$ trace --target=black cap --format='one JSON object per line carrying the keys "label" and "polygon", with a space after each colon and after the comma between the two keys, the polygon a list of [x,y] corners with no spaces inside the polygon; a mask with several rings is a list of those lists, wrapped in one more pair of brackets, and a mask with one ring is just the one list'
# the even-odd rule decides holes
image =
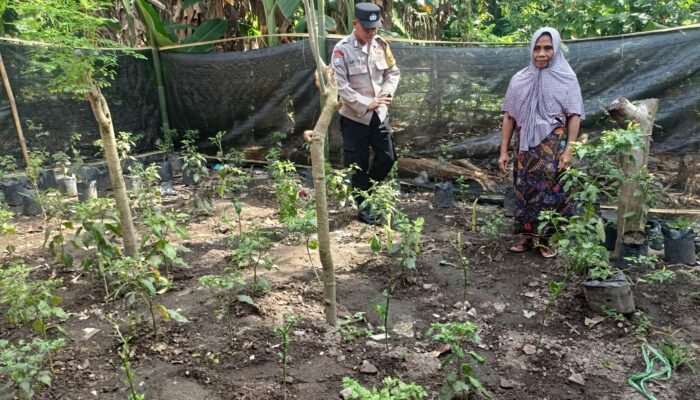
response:
{"label": "black cap", "polygon": [[355,3],[355,16],[359,21],[362,27],[367,29],[374,28],[378,28],[382,26],[381,19],[381,11],[380,7],[374,4],[370,3]]}

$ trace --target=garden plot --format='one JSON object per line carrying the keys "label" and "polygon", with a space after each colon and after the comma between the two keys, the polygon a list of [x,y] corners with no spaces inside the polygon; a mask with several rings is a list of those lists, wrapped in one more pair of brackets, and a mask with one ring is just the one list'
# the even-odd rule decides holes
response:
{"label": "garden plot", "polygon": [[[533,252],[514,254],[506,250],[517,238],[497,231],[499,207],[478,206],[474,215],[471,202],[456,202],[451,209],[433,209],[431,193],[401,193],[396,206],[410,222],[424,218],[415,265],[402,280],[393,275],[403,256],[382,250],[388,232],[359,223],[354,210],[336,205],[331,211],[330,226],[337,280],[340,327],[330,327],[324,322],[322,289],[311,266],[320,267],[315,251],[309,252],[305,231],[280,222],[280,182],[257,173],[246,185],[247,189],[225,199],[214,196],[206,208],[191,200],[207,189],[207,178],[194,190],[175,184],[178,195],[158,206],[171,220],[147,223],[146,212],[136,212],[140,237],[148,237],[144,250],[157,259],[139,276],[131,271],[142,267],[138,262],[115,267],[104,259],[105,279],[99,276],[100,263],[81,264],[97,251],[94,243],[77,249],[68,245],[81,221],[64,231],[65,252],[74,260],[70,269],[47,248],[42,248],[45,230],[58,221],[24,217],[16,220],[17,234],[2,237],[2,247],[14,245],[14,253],[5,255],[4,265],[22,261],[28,268],[27,282],[55,280],[52,307],[64,310],[46,314],[44,334],[36,332],[31,315],[2,319],[0,340],[31,342],[32,338],[63,341],[34,371],[22,370],[39,398],[92,399],[124,399],[134,392],[148,399],[338,399],[346,376],[369,389],[389,376],[422,386],[430,398],[437,398],[447,377],[461,364],[472,365],[469,382],[470,398],[479,398],[478,386],[497,399],[641,399],[626,379],[644,370],[641,345],[646,342],[659,349],[664,341],[684,344],[695,350],[700,340],[698,318],[700,271],[696,266],[668,265],[664,271],[675,271],[675,278],[649,279],[649,270],[638,268],[630,274],[637,312],[626,317],[610,310],[602,315],[588,308],[579,285],[569,285],[544,316],[550,294],[549,281],[561,278],[561,259],[546,260]],[[667,381],[647,382],[647,388],[657,399],[693,399],[700,388],[696,375],[683,366]],[[5,364],[3,399],[24,393],[8,379],[14,364]],[[18,299],[3,297],[2,311],[7,314]],[[152,284],[153,320],[142,293],[148,294]],[[441,366],[443,360],[458,355],[457,346],[465,357]],[[50,386],[44,385],[39,370],[52,377]],[[229,281],[206,284],[205,275]],[[124,368],[126,360],[132,375],[130,387]],[[138,278],[150,282],[143,287],[130,281]],[[116,238],[107,231],[103,236],[108,243]],[[117,325],[129,347],[115,334]],[[294,186],[306,199],[309,190]],[[175,227],[165,233],[155,226]],[[462,337],[443,340],[461,331]],[[462,246],[455,246],[459,232]],[[58,324],[65,335],[52,327]],[[281,359],[286,357],[286,374]],[[472,233],[472,219],[478,224]]]}

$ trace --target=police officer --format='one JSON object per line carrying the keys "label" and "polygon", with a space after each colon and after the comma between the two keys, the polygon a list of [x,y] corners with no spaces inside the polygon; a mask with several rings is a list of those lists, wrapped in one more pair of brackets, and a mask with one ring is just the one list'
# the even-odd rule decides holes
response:
{"label": "police officer", "polygon": [[[359,167],[352,179],[353,189],[368,190],[371,186],[370,180],[381,181],[386,178],[395,161],[395,157],[388,115],[388,109],[400,78],[400,72],[387,42],[377,35],[377,28],[381,26],[380,7],[370,3],[357,3],[355,7],[355,18],[353,22],[354,32],[335,45],[331,62],[334,68],[342,105],[339,111],[344,153],[344,163],[346,167],[354,163]],[[378,224],[382,221],[360,206],[360,219],[369,224]],[[369,165],[370,147],[374,153],[373,164]],[[365,200],[360,196],[355,196],[359,206]]]}

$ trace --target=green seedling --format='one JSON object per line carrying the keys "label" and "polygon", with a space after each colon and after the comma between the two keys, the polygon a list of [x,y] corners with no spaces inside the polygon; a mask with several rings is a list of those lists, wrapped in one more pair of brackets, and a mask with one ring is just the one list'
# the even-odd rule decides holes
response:
{"label": "green seedling", "polygon": [[461,201],[465,201],[467,196],[470,186],[465,180],[464,176],[459,176],[456,180],[459,190],[459,194]]}
{"label": "green seedling", "polygon": [[462,240],[461,232],[458,232],[456,241],[451,243],[452,247],[456,250],[459,258],[459,265],[463,272],[463,291],[462,302],[465,303],[466,301],[469,282],[470,260],[463,255],[463,251],[464,247]]}
{"label": "green seedling", "polygon": [[669,338],[661,344],[660,349],[664,356],[668,359],[673,371],[676,371],[686,366],[692,373],[696,372],[694,367],[696,360],[695,350],[691,347],[682,343]]}
{"label": "green seedling", "polygon": [[672,221],[666,222],[666,226],[671,229],[682,231],[692,230],[695,225],[695,221],[689,218],[681,216],[676,219]]}
{"label": "green seedling", "polygon": [[480,338],[477,332],[477,325],[468,321],[460,323],[455,322],[447,323],[432,323],[427,335],[437,342],[449,344],[451,351],[442,361],[443,366],[454,364],[456,369],[449,372],[438,396],[439,400],[449,400],[461,394],[462,398],[468,398],[469,393],[474,390],[485,397],[491,399],[491,394],[474,374],[474,368],[469,362],[470,357],[480,365],[486,360],[474,351],[465,352],[464,346],[467,341],[480,345]]}
{"label": "green seedling", "polygon": [[502,212],[494,212],[488,214],[483,224],[480,228],[480,233],[485,236],[491,240],[495,240],[499,238],[501,234],[509,224],[505,216]]}
{"label": "green seedling", "polygon": [[622,314],[615,310],[609,307],[605,306],[604,305],[601,309],[601,310],[604,316],[614,321],[619,322],[624,322],[626,321],[626,317]]}
{"label": "green seedling", "polygon": [[185,246],[173,244],[169,234],[174,233],[179,239],[184,240],[189,239],[189,235],[183,223],[189,216],[185,213],[178,213],[174,211],[164,212],[159,209],[152,211],[145,212],[143,221],[145,228],[140,241],[141,251],[145,259],[150,266],[157,269],[164,264],[168,266],[172,264],[184,267],[188,266],[178,253],[190,252]]}
{"label": "green seedling", "polygon": [[7,382],[11,381],[20,391],[19,399],[24,400],[32,399],[41,386],[50,387],[52,383],[51,355],[59,351],[65,341],[61,338],[49,341],[34,337],[30,343],[20,339],[16,344],[0,339],[0,377],[4,377]]}
{"label": "green seedling", "polygon": [[[351,316],[346,314],[344,321],[340,322],[339,329],[341,333],[347,342],[352,343],[359,337],[367,337],[373,334],[371,327],[367,322],[365,312],[357,312]],[[366,324],[366,327],[355,327],[354,324]]]}
{"label": "green seedling", "polygon": [[318,249],[318,240],[312,238],[312,235],[317,234],[317,223],[316,212],[312,201],[306,201],[303,212],[298,216],[286,218],[283,222],[287,228],[293,239],[300,236],[304,241],[305,246],[309,263],[319,283],[321,283],[321,279],[314,265],[311,250],[315,250]]}
{"label": "green seedling", "polygon": [[638,255],[640,256],[628,257],[623,258],[628,262],[635,265],[651,269],[655,268],[658,262],[658,256],[648,256]]}
{"label": "green seedling", "polygon": [[635,335],[638,339],[643,340],[647,337],[650,331],[653,326],[652,321],[649,316],[645,313],[641,311],[637,311],[634,316],[638,318],[638,323],[635,329]]}
{"label": "green seedling", "polygon": [[269,270],[273,267],[273,261],[271,256],[267,251],[271,245],[271,241],[267,235],[263,232],[257,226],[253,226],[249,232],[245,232],[240,235],[234,235],[229,238],[231,244],[237,243],[238,247],[233,251],[232,258],[232,263],[236,268],[241,269],[248,267],[253,267],[253,282],[250,290],[254,293],[271,290],[270,283],[265,279],[258,276],[258,268],[261,266]]}
{"label": "green seedling", "polygon": [[352,176],[359,167],[355,164],[354,164],[347,168],[339,170],[331,170],[327,171],[326,176],[327,182],[326,182],[329,198],[333,199],[341,207],[349,206],[358,207],[359,205],[355,204],[354,196],[352,194]]}
{"label": "green seedling", "polygon": [[218,302],[219,307],[214,313],[216,318],[225,320],[230,340],[234,339],[233,321],[231,310],[233,304],[237,301],[253,305],[253,300],[249,296],[238,294],[239,288],[245,287],[245,280],[241,278],[241,273],[237,268],[229,266],[225,270],[223,275],[207,275],[199,278],[200,285],[207,287],[216,301]]}
{"label": "green seedling", "polygon": [[666,269],[664,266],[661,270],[650,273],[644,275],[643,280],[654,283],[663,283],[671,281],[675,279],[676,275],[676,271]]}
{"label": "green seedling", "polygon": [[118,322],[114,320],[110,315],[107,319],[113,327],[115,337],[119,340],[121,347],[119,353],[121,364],[121,368],[125,375],[126,382],[129,388],[129,395],[128,400],[145,400],[145,394],[138,393],[134,379],[136,374],[131,365],[130,360],[130,356],[131,352],[129,343],[133,337],[123,335],[119,327]]}
{"label": "green seedling", "polygon": [[391,290],[385,290],[381,293],[384,299],[384,303],[374,304],[374,310],[382,322],[382,326],[377,328],[385,334],[385,339],[387,351],[389,350],[388,323],[389,313],[390,309],[389,307],[393,289],[393,285],[391,285]]}
{"label": "green seedling", "polygon": [[302,189],[301,181],[298,177],[294,164],[289,161],[276,161],[271,168],[277,201],[279,206],[278,220],[281,222],[288,218],[295,218],[299,213],[299,208],[300,193]]}
{"label": "green seedling", "polygon": [[375,385],[370,389],[365,388],[358,382],[348,377],[343,377],[343,381],[342,385],[344,389],[353,389],[349,395],[348,399],[353,400],[421,400],[429,397],[427,392],[423,387],[413,383],[407,384],[397,378],[387,377],[382,380],[382,387],[378,390]]}
{"label": "green seedling", "polygon": [[280,351],[278,354],[282,368],[282,380],[284,387],[285,399],[286,397],[287,366],[288,357],[291,341],[291,337],[290,333],[292,329],[299,321],[304,316],[301,314],[297,316],[291,315],[285,316],[285,324],[275,328],[275,334],[280,338]]}

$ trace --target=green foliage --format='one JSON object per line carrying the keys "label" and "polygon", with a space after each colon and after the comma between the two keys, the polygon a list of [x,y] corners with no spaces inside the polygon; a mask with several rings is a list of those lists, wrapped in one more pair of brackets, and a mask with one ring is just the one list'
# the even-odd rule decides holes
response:
{"label": "green foliage", "polygon": [[648,315],[642,311],[638,311],[634,314],[638,321],[637,326],[635,329],[635,335],[638,339],[642,340],[648,335],[650,330],[653,326],[652,321]]}
{"label": "green foliage", "polygon": [[[140,58],[144,57],[101,34],[115,21],[102,16],[106,10],[113,6],[113,2],[102,0],[63,1],[43,0],[19,0],[9,4],[20,17],[14,24],[22,38],[50,44],[51,47],[35,46],[32,50],[32,67],[29,72],[41,73],[52,77],[48,88],[54,92],[68,92],[82,99],[94,86],[103,87],[109,86],[109,81],[114,78],[119,54],[125,54]],[[100,50],[100,48],[120,49],[119,51],[109,50]]]}
{"label": "green foliage", "polygon": [[34,270],[22,262],[16,262],[8,267],[0,269],[0,304],[7,307],[5,313],[9,322],[13,324],[30,324],[38,332],[44,335],[53,327],[60,332],[64,332],[56,322],[67,319],[68,315],[60,306],[63,300],[60,296],[55,296],[54,292],[62,283],[62,279],[42,279],[30,278],[30,274]]}
{"label": "green foliage", "polygon": [[51,354],[56,352],[64,345],[65,339],[46,340],[34,337],[30,343],[20,339],[16,344],[5,340],[0,340],[0,376],[4,377],[13,383],[20,391],[20,399],[32,399],[41,386],[51,387],[52,377],[50,367]]}
{"label": "green foliage", "polygon": [[254,293],[270,290],[270,285],[268,281],[262,277],[258,277],[257,268],[261,266],[269,270],[273,267],[273,261],[271,256],[267,251],[271,245],[271,239],[257,226],[253,226],[249,232],[242,232],[241,234],[232,236],[228,239],[232,245],[237,243],[237,248],[233,251],[231,259],[232,265],[239,269],[253,267],[253,282],[250,290]]}
{"label": "green foliage", "polygon": [[238,294],[240,288],[244,287],[246,283],[239,269],[230,266],[225,269],[223,274],[219,275],[207,275],[203,276],[198,279],[199,284],[208,288],[217,303],[220,307],[213,313],[217,319],[224,319],[227,325],[229,337],[233,341],[233,324],[231,312],[231,308],[236,301],[240,301],[249,304],[254,304],[253,300],[248,296]]}
{"label": "green foliage", "polygon": [[122,294],[125,298],[127,307],[134,305],[138,296],[141,300],[150,314],[154,336],[157,338],[156,312],[160,313],[163,318],[167,320],[173,319],[177,322],[186,323],[187,319],[175,310],[168,309],[161,305],[154,305],[155,295],[164,293],[171,286],[171,282],[160,274],[157,268],[149,266],[143,258],[124,257],[107,261],[108,271],[117,278],[112,282],[112,288],[111,297],[116,298]]}
{"label": "green foliage", "polygon": [[601,309],[605,317],[609,318],[614,321],[621,322],[627,321],[626,320],[625,316],[614,309],[611,308],[604,305],[603,305]]}
{"label": "green foliage", "polygon": [[660,349],[663,355],[668,359],[673,371],[677,371],[683,367],[687,367],[691,372],[695,373],[694,365],[696,362],[695,350],[691,347],[685,344],[669,338],[661,344]]}
{"label": "green foliage", "polygon": [[113,327],[115,335],[121,344],[119,355],[121,362],[121,368],[125,375],[126,381],[129,387],[129,400],[145,400],[145,395],[137,392],[135,381],[134,383],[135,372],[132,367],[130,361],[130,355],[131,353],[129,344],[132,338],[133,337],[123,335],[119,327],[119,324],[110,316],[106,317]]}
{"label": "green foliage", "polygon": [[501,233],[510,225],[503,212],[497,211],[498,212],[489,213],[486,218],[483,224],[479,229],[481,234],[485,236],[491,240],[495,240],[499,238]]}
{"label": "green foliage", "polygon": [[140,163],[136,163],[130,170],[131,175],[135,176],[142,184],[141,189],[132,194],[132,209],[147,213],[152,212],[158,208],[161,202],[161,191],[158,185],[160,178],[157,165],[153,163],[146,167]]}
{"label": "green foliage", "polygon": [[283,142],[287,137],[287,133],[280,131],[274,131],[273,134],[274,145],[268,152],[265,157],[268,162],[269,166],[274,167],[275,162],[281,161],[284,146]]}
{"label": "green foliage", "polygon": [[671,281],[675,279],[676,275],[675,271],[671,270],[667,270],[665,266],[661,270],[646,274],[643,278],[645,282],[646,281],[654,283],[663,283]]}
{"label": "green foliage", "polygon": [[348,377],[344,377],[342,385],[346,389],[352,389],[352,393],[350,393],[348,398],[354,400],[420,400],[429,397],[427,392],[423,387],[413,383],[407,384],[397,378],[387,377],[382,380],[382,387],[378,390],[375,385],[370,389],[365,388],[358,382]]}
{"label": "green foliage", "polygon": [[294,315],[286,315],[284,325],[276,327],[274,331],[276,335],[280,340],[280,350],[277,354],[280,360],[282,367],[282,381],[286,389],[287,367],[287,363],[289,350],[291,341],[290,338],[291,337],[290,332],[303,316],[303,314],[299,314],[298,316]]}
{"label": "green foliage", "polygon": [[187,252],[189,251],[185,246],[172,244],[168,234],[174,233],[182,240],[189,239],[189,235],[186,230],[183,223],[189,216],[185,213],[178,213],[174,211],[165,212],[160,210],[150,211],[144,216],[144,224],[146,228],[141,239],[141,252],[144,256],[147,263],[154,268],[158,268],[166,262],[185,267],[188,265],[184,261],[177,252]]}
{"label": "green foliage", "polygon": [[489,400],[492,396],[475,375],[473,367],[469,362],[469,357],[481,365],[486,360],[474,351],[465,352],[464,348],[465,342],[469,341],[475,344],[480,344],[480,338],[477,332],[477,325],[468,321],[460,323],[455,322],[445,323],[432,323],[427,335],[436,341],[450,345],[451,353],[443,359],[442,363],[444,367],[454,362],[456,369],[448,373],[438,398],[442,400],[448,400],[461,393],[465,399],[473,389]]}
{"label": "green foliage", "polygon": [[333,200],[337,202],[340,207],[344,207],[347,205],[357,207],[352,192],[352,176],[359,167],[355,164],[353,164],[347,168],[338,170],[331,170],[326,173],[328,195]]}
{"label": "green foliage", "polygon": [[302,188],[300,180],[297,175],[296,170],[293,163],[289,161],[276,161],[271,164],[272,177],[274,181],[274,185],[279,208],[278,219],[282,222],[288,218],[294,218],[298,215],[299,209],[300,192]]}
{"label": "green foliage", "polygon": [[16,233],[16,227],[11,222],[14,215],[9,209],[7,205],[0,200],[0,237],[7,235],[11,235]]}
{"label": "green foliage", "polygon": [[0,155],[0,181],[4,180],[7,174],[12,172],[17,169],[17,163],[15,158],[11,155]]}
{"label": "green foliage", "polygon": [[184,134],[183,140],[181,140],[181,156],[184,162],[183,171],[191,175],[195,183],[199,183],[203,174],[207,172],[205,168],[206,164],[206,159],[203,154],[198,152],[197,141],[200,133],[196,130],[187,130]]}
{"label": "green foliage", "polygon": [[695,221],[689,218],[681,216],[671,221],[664,223],[668,228],[677,230],[682,231],[692,230],[695,225]]}
{"label": "green foliage", "polygon": [[385,290],[381,293],[384,299],[384,303],[374,304],[374,310],[375,312],[382,322],[382,326],[377,328],[385,334],[386,345],[388,351],[388,321],[390,310],[390,301],[392,296],[392,292],[393,288],[389,290]]}
{"label": "green foliage", "polygon": [[462,301],[466,303],[467,293],[467,289],[469,284],[469,280],[470,260],[464,256],[463,252],[464,246],[462,240],[461,232],[458,232],[457,237],[455,242],[451,242],[452,247],[456,250],[458,255],[459,259],[460,266],[463,272],[463,292]]}
{"label": "green foliage", "polygon": [[[400,256],[394,276],[413,282],[417,273],[417,266],[416,261],[421,252],[420,243],[424,221],[423,217],[419,217],[414,220],[410,220],[404,213],[397,211],[394,217],[394,223],[395,231],[387,224],[383,225],[387,238],[387,250],[390,255],[398,253]],[[399,236],[397,241],[395,234],[397,231]]]}
{"label": "green foliage", "polygon": [[[373,334],[371,326],[367,322],[365,312],[358,312],[352,315],[346,315],[344,320],[339,323],[339,329],[347,343],[353,343],[357,337],[367,337]],[[354,324],[367,324],[363,327],[355,327]]]}

